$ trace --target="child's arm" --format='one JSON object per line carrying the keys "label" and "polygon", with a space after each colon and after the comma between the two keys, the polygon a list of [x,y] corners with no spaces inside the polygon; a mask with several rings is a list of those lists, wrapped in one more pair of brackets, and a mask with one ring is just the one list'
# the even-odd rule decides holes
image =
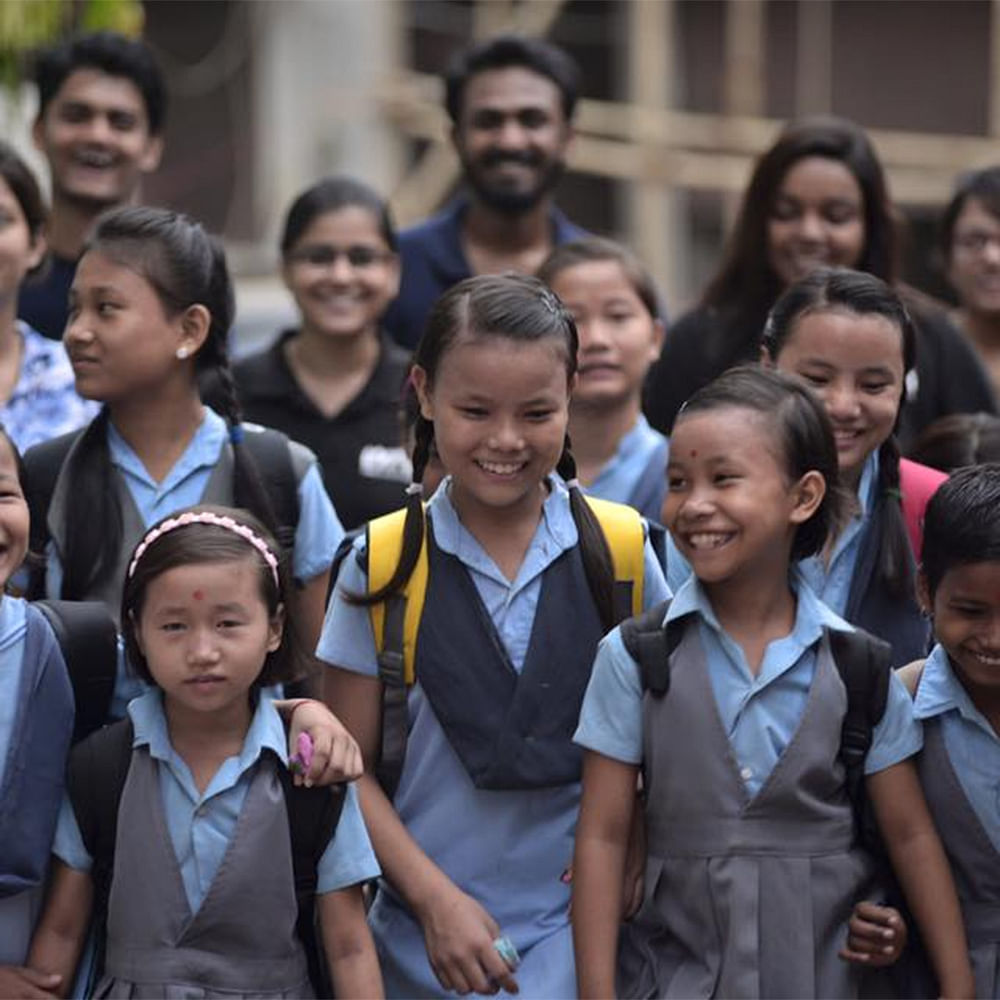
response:
{"label": "child's arm", "polygon": [[383,998],[384,989],[374,943],[367,923],[361,886],[357,885],[316,896],[324,949],[335,996],[357,998]]}
{"label": "child's arm", "polygon": [[912,758],[867,776],[866,788],[895,871],[922,935],[939,983],[941,995],[948,998],[974,996],[975,989],[961,913],[949,865],[929,814]]}
{"label": "child's arm", "polygon": [[33,937],[27,964],[30,968],[59,976],[58,995],[66,996],[73,985],[73,978],[86,935],[93,901],[93,882],[89,873],[74,869],[54,857],[51,880],[42,917]]}
{"label": "child's arm", "polygon": [[306,732],[312,740],[313,753],[311,764],[305,775],[295,774],[294,781],[298,784],[322,786],[356,780],[363,772],[361,753],[357,743],[339,719],[320,701],[302,698],[277,700],[273,704],[288,725],[289,753],[290,758],[297,752],[299,735]]}
{"label": "child's arm", "polygon": [[367,771],[357,783],[361,806],[375,852],[385,875],[421,923],[430,964],[443,988],[460,992],[494,993],[496,985],[512,993],[517,993],[516,980],[492,943],[502,933],[494,920],[475,899],[461,891],[414,841],[370,771],[379,754],[381,719],[381,684],[378,679],[329,666],[325,673],[325,698],[359,742]]}
{"label": "child's arm", "polygon": [[618,933],[621,919],[624,870],[636,795],[637,768],[592,751],[585,751],[583,767],[583,795],[575,842],[572,914],[573,936],[577,967],[578,993],[581,998],[614,996]]}

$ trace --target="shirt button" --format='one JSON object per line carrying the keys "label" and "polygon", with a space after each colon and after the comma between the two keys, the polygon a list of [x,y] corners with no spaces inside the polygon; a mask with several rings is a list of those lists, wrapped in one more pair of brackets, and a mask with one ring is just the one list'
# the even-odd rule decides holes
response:
{"label": "shirt button", "polygon": [[748,767],[743,767],[740,772],[741,777],[745,782],[751,779],[753,775],[752,769]]}

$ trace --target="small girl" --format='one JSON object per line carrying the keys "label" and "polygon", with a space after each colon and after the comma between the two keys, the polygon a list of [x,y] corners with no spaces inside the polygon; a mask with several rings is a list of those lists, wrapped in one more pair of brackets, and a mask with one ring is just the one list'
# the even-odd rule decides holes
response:
{"label": "small girl", "polygon": [[234,378],[247,418],[278,429],[312,449],[318,458],[327,488],[348,531],[401,506],[403,488],[410,480],[410,462],[399,440],[397,416],[410,357],[381,332],[381,318],[398,291],[400,276],[396,237],[388,206],[370,187],[346,176],[323,179],[299,195],[288,210],[281,242],[283,280],[294,298],[300,318],[297,328],[285,331],[271,347],[234,365]]}
{"label": "small girl", "polygon": [[[343,532],[323,485],[313,454],[273,433],[244,427],[232,384],[225,339],[233,316],[233,290],[221,247],[188,217],[161,209],[130,207],[111,211],[99,220],[75,273],[65,340],[81,395],[104,403],[101,413],[75,438],[58,440],[27,453],[27,492],[32,502],[34,550],[48,552],[44,586],[33,585],[35,596],[103,600],[116,616],[127,554],[152,522],[196,502],[234,503],[255,513],[291,552],[296,588],[290,599],[304,646],[313,648],[322,624],[330,565]],[[225,417],[202,404],[197,378],[201,372],[215,372],[223,391]],[[128,691],[121,682],[113,711],[120,718]],[[269,468],[253,456],[270,441]],[[49,478],[44,471],[56,447],[62,449]]]}
{"label": "small girl", "polygon": [[914,584],[924,506],[945,475],[900,458],[896,435],[906,374],[914,364],[914,328],[898,296],[879,278],[860,272],[824,269],[793,285],[776,303],[765,327],[762,352],[764,362],[803,379],[820,397],[832,424],[842,482],[853,493],[853,508],[849,522],[822,552],[800,566],[815,593],[839,616],[891,643],[896,667],[925,654],[930,630],[916,602]]}
{"label": "small girl", "polygon": [[1000,815],[996,786],[1000,773],[1000,464],[990,464],[958,470],[928,503],[924,532],[924,547],[919,582],[922,603],[932,618],[937,643],[926,661],[914,662],[899,673],[915,697],[914,713],[924,726],[924,749],[916,761],[923,790],[952,867],[970,947],[977,997],[1000,998]]}
{"label": "small girl", "polygon": [[[847,694],[832,656],[830,633],[854,629],[826,608],[793,566],[822,548],[842,506],[836,485],[838,457],[829,423],[817,400],[799,381],[761,369],[735,369],[691,397],[673,428],[665,513],[668,527],[694,572],[664,610],[665,636],[675,638],[665,694],[649,690],[617,629],[601,642],[575,738],[585,749],[583,796],[574,863],[574,937],[581,996],[614,996],[616,964],[620,995],[673,997],[855,996],[860,974],[840,958],[852,905],[872,888],[873,866],[856,842],[840,749]],[[926,937],[946,996],[971,996],[971,977],[955,891],[908,758],[920,748],[920,733],[901,683],[890,677],[887,703],[865,760],[866,788],[896,871]],[[647,858],[644,904],[618,946],[620,898],[632,803],[640,766],[645,778]]]}
{"label": "small girl", "polygon": [[533,997],[575,997],[576,985],[570,936],[568,871],[579,798],[579,754],[570,740],[598,640],[615,621],[623,550],[594,515],[597,508],[634,527],[632,606],[643,607],[665,597],[666,587],[638,515],[628,507],[583,499],[565,433],[579,350],[573,320],[554,294],[536,279],[507,275],[474,277],[458,284],[438,300],[416,354],[412,378],[421,404],[415,432],[414,481],[419,483],[433,445],[449,474],[424,509],[414,485],[386,585],[373,588],[376,528],[393,517],[374,522],[343,563],[317,654],[327,663],[327,700],[362,745],[367,771],[380,764],[380,737],[399,688],[384,683],[372,619],[384,606],[391,618],[426,552],[426,595],[419,613],[413,673],[402,703],[406,752],[395,793],[388,795],[368,772],[360,781],[361,802],[385,876],[369,915],[389,996],[405,997],[514,990]]}
{"label": "small girl", "polygon": [[[303,947],[296,935],[297,906],[289,818],[278,770],[285,764],[285,732],[271,699],[259,696],[261,687],[291,678],[302,664],[286,614],[286,585],[277,544],[251,514],[201,505],[160,521],[143,537],[128,564],[120,612],[130,661],[152,687],[128,706],[133,748],[117,811],[117,831],[107,907],[104,978],[96,990],[100,996],[175,996],[177,990],[198,990],[202,996],[241,995],[280,997],[312,995]],[[361,883],[378,874],[353,787],[348,787],[337,829],[317,863],[317,905],[328,967],[336,995],[366,997],[382,993],[376,956],[365,921]],[[95,899],[102,891],[90,874],[95,861],[81,834],[80,804],[64,800],[53,850],[57,858],[45,911],[31,946],[29,966],[70,983]],[[99,788],[114,780],[110,767],[93,782]],[[96,736],[74,749],[70,768]],[[329,795],[324,788],[306,794]]]}
{"label": "small girl", "polygon": [[569,427],[580,481],[591,495],[631,505],[650,520],[658,520],[666,488],[665,474],[668,446],[667,438],[651,428],[641,411],[641,394],[647,371],[659,355],[664,333],[655,287],[649,274],[631,252],[608,239],[591,238],[558,246],[537,273],[562,300],[572,314],[581,340],[576,383],[572,396]]}

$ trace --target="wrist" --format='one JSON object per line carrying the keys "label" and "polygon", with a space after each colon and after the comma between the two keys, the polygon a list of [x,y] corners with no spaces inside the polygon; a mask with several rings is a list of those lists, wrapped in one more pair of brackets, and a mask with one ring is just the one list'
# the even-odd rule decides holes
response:
{"label": "wrist", "polygon": [[285,720],[289,727],[292,725],[295,714],[303,705],[309,704],[313,701],[308,698],[299,698],[295,699],[287,699],[282,702],[283,714]]}

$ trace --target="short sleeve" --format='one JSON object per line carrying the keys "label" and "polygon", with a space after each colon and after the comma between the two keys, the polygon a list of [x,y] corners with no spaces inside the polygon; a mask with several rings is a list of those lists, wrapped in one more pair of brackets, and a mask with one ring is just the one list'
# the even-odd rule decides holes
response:
{"label": "short sleeve", "polygon": [[317,463],[313,461],[298,483],[299,517],[295,535],[293,559],[293,574],[297,580],[307,581],[327,571],[331,565],[338,546],[344,536],[344,530],[323,484]]}
{"label": "short sleeve", "polygon": [[921,725],[914,715],[913,701],[896,673],[891,672],[885,713],[873,731],[872,744],[865,761],[864,774],[870,775],[886,769],[918,753],[923,747],[923,735]]}
{"label": "short sleeve", "polygon": [[578,727],[573,738],[578,745],[627,764],[641,763],[643,751],[642,728],[642,690],[638,666],[625,649],[619,628],[615,628],[600,642],[590,680],[584,696]]}
{"label": "short sleeve", "polygon": [[60,807],[52,849],[52,853],[72,869],[88,873],[93,867],[93,859],[85,847],[71,802],[68,794],[64,794]]}
{"label": "short sleeve", "polygon": [[645,610],[669,598],[672,594],[666,582],[661,564],[650,541],[647,536],[644,552],[644,571],[643,604]]}
{"label": "short sleeve", "polygon": [[320,859],[317,869],[317,893],[321,894],[354,885],[378,877],[380,869],[371,845],[361,812],[355,785],[350,783],[346,789],[342,812],[334,835]]}
{"label": "short sleeve", "polygon": [[367,573],[359,566],[358,558],[366,543],[362,534],[343,559],[335,586],[327,610],[316,653],[317,657],[328,664],[374,677],[378,675],[377,655],[369,610],[366,606],[351,603],[346,599],[347,594],[365,594],[368,588]]}

